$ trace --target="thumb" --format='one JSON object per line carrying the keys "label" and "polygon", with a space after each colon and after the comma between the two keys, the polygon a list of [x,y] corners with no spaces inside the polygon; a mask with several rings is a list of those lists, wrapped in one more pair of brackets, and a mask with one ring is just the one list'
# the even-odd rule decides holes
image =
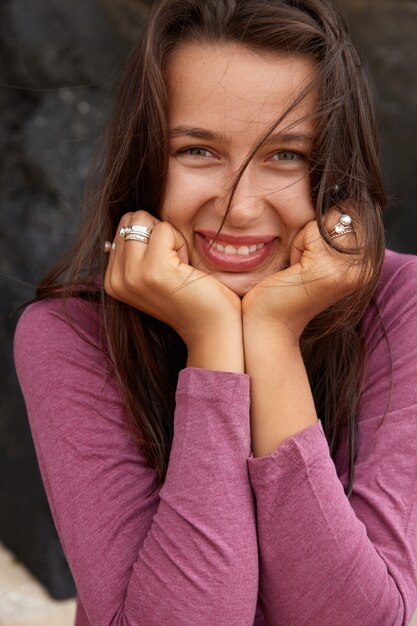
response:
{"label": "thumb", "polygon": [[168,222],[160,222],[153,228],[152,235],[150,242],[149,250],[154,252],[159,257],[161,247],[168,251],[175,252],[181,262],[188,265],[189,259],[188,247],[185,239],[181,233]]}
{"label": "thumb", "polygon": [[181,232],[177,230],[171,225],[170,226],[173,232],[174,244],[173,248],[176,252],[181,262],[188,265],[189,263],[189,255],[187,243]]}
{"label": "thumb", "polygon": [[295,236],[291,244],[290,253],[290,266],[296,265],[296,264],[300,263],[301,259],[306,248],[305,242],[306,226],[304,226]]}

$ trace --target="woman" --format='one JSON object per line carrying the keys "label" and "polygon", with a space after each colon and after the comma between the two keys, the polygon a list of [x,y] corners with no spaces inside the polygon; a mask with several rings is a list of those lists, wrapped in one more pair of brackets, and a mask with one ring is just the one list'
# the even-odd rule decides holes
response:
{"label": "woman", "polygon": [[363,70],[343,23],[328,0],[162,0],[154,5],[144,39],[130,58],[115,106],[101,186],[90,200],[90,212],[76,248],[40,285],[37,302],[23,314],[16,335],[16,362],[51,509],[78,591],[77,626],[126,625],[388,625],[407,624],[417,604],[416,513],[413,495],[417,469],[414,451],[417,359],[415,300],[416,259],[384,251],[381,213],[386,203],[378,164],[374,119]]}

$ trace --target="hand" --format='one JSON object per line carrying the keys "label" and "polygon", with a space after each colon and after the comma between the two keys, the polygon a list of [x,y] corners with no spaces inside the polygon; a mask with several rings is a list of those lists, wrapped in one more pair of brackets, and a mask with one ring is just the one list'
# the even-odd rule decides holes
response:
{"label": "hand", "polygon": [[238,296],[214,278],[190,266],[186,241],[178,231],[169,223],[160,221],[145,211],[125,214],[120,222],[117,233],[121,227],[131,224],[141,224],[153,230],[148,244],[115,236],[115,249],[110,250],[110,258],[105,276],[104,287],[107,294],[168,324],[180,335],[190,352],[204,353],[203,362],[207,363],[207,351],[222,350],[222,340],[235,335],[241,340],[241,302]]}
{"label": "hand", "polygon": [[[250,326],[262,324],[285,327],[298,339],[309,321],[332,305],[357,291],[371,274],[369,270],[364,272],[364,260],[362,254],[345,254],[330,247],[321,237],[316,220],[310,222],[297,234],[292,243],[290,254],[290,267],[267,277],[250,290],[243,299],[242,305],[244,320],[248,321]],[[338,246],[346,247],[355,246],[360,242],[360,234],[356,225],[355,233],[344,235],[336,239]],[[340,213],[334,208],[326,217],[326,226],[328,230],[339,221]],[[345,211],[351,215],[355,212],[348,206]]]}

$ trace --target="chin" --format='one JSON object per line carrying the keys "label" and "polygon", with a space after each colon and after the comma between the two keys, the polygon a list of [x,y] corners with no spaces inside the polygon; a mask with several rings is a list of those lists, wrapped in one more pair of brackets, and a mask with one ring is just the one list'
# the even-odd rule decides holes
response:
{"label": "chin", "polygon": [[232,291],[242,298],[244,296],[256,285],[259,280],[259,276],[257,280],[254,276],[243,275],[236,273],[222,273],[216,276],[218,280]]}

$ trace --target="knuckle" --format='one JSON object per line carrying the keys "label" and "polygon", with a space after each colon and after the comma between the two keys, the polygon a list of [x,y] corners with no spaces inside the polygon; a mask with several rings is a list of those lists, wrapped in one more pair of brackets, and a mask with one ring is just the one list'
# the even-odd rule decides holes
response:
{"label": "knuckle", "polygon": [[123,300],[123,293],[124,291],[122,285],[121,285],[119,280],[115,279],[112,279],[111,284],[110,282],[111,286],[112,295],[113,297],[119,300]]}
{"label": "knuckle", "polygon": [[165,223],[161,222],[159,222],[152,227],[152,238],[159,237],[157,236],[164,232],[165,228]]}
{"label": "knuckle", "polygon": [[126,267],[125,267],[123,275],[123,282],[125,289],[129,291],[130,292],[136,292],[139,282],[135,273],[130,269]]}
{"label": "knuckle", "polygon": [[173,227],[170,223],[166,222],[159,222],[153,227],[152,234],[160,234],[165,235],[170,233],[173,231]]}
{"label": "knuckle", "polygon": [[124,214],[123,214],[120,220],[119,225],[119,229],[121,226],[125,226],[129,224],[133,215],[133,212],[128,212]]}
{"label": "knuckle", "polygon": [[143,270],[141,266],[137,263],[126,261],[125,265],[123,269],[123,284],[125,291],[135,295],[141,293],[143,290],[144,283],[143,276]]}
{"label": "knuckle", "polygon": [[148,227],[153,225],[153,219],[151,215],[147,212],[143,210],[137,210],[139,211],[131,212],[130,215],[130,219],[129,223],[131,224],[135,223],[136,224],[141,224]]}
{"label": "knuckle", "polygon": [[152,269],[147,269],[149,270],[144,271],[143,276],[142,274],[141,280],[144,286],[145,287],[149,290],[155,291],[154,290],[158,289],[159,285],[159,280],[158,276],[155,271],[152,271]]}
{"label": "knuckle", "polygon": [[107,271],[104,278],[104,290],[106,294],[113,297],[114,295],[114,291],[112,283],[111,275],[109,271]]}

